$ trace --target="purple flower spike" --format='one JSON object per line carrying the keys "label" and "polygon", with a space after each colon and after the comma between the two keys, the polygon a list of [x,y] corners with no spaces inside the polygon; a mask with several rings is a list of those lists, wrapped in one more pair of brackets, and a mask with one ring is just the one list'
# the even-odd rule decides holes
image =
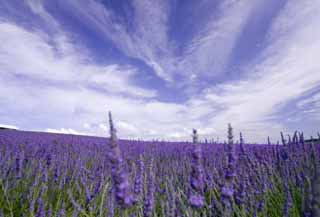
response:
{"label": "purple flower spike", "polygon": [[221,190],[221,198],[224,209],[224,214],[225,212],[226,216],[231,216],[232,210],[232,205],[234,193],[233,184],[233,180],[235,176],[235,158],[234,154],[233,135],[233,130],[230,123],[229,125],[228,123],[228,140],[227,149],[228,163],[227,168],[225,174],[225,183]]}
{"label": "purple flower spike", "polygon": [[154,207],[154,193],[155,189],[154,184],[153,165],[153,157],[150,162],[148,174],[147,183],[148,183],[147,190],[147,194],[144,200],[144,210],[143,208],[144,217],[152,217],[152,215]]}
{"label": "purple flower spike", "polygon": [[109,145],[110,147],[109,154],[110,160],[112,167],[112,177],[115,190],[115,197],[117,202],[121,207],[126,208],[130,207],[133,204],[134,200],[132,193],[131,195],[130,187],[126,172],[124,166],[123,160],[121,154],[117,141],[116,130],[113,124],[111,113],[110,111],[109,113],[110,135],[110,141]]}
{"label": "purple flower spike", "polygon": [[135,198],[135,202],[137,202],[140,198],[143,191],[143,179],[144,167],[144,163],[142,155],[140,155],[138,162],[139,169],[138,170],[135,180],[134,188]]}
{"label": "purple flower spike", "polygon": [[286,145],[286,141],[284,137],[283,132],[280,132],[282,144],[285,146]]}
{"label": "purple flower spike", "polygon": [[189,202],[191,206],[195,208],[199,208],[203,207],[204,203],[204,197],[203,195],[204,187],[203,170],[201,162],[202,158],[201,146],[198,143],[198,137],[196,129],[193,129],[193,149],[191,165],[191,176],[190,178],[191,192],[189,196]]}
{"label": "purple flower spike", "polygon": [[270,137],[268,135],[267,139],[268,145],[271,145]]}
{"label": "purple flower spike", "polygon": [[288,183],[286,180],[284,184],[285,194],[285,202],[283,210],[283,217],[289,217],[289,212],[291,208],[292,204],[292,199],[289,188]]}
{"label": "purple flower spike", "polygon": [[314,166],[314,174],[312,180],[312,191],[313,195],[311,204],[312,208],[312,216],[320,216],[320,163],[318,157],[315,157]]}
{"label": "purple flower spike", "polygon": [[204,201],[203,196],[197,195],[191,195],[189,198],[189,202],[192,206],[196,208],[200,208],[204,206]]}
{"label": "purple flower spike", "polygon": [[43,204],[41,197],[38,199],[38,210],[36,216],[37,217],[44,217],[45,215]]}

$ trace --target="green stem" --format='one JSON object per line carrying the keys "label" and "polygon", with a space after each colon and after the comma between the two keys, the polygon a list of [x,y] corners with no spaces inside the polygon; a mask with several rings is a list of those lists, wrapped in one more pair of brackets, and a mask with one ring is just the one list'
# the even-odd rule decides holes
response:
{"label": "green stem", "polygon": [[125,209],[124,212],[124,217],[128,217],[129,215],[128,209]]}
{"label": "green stem", "polygon": [[104,201],[108,187],[109,187],[109,183],[107,182],[103,190],[103,192],[100,205],[100,209],[99,213],[100,217],[102,217],[103,213],[103,207]]}
{"label": "green stem", "polygon": [[55,208],[55,212],[59,211],[58,210],[58,207],[60,203],[61,193],[62,192],[60,192],[59,191],[58,198]]}
{"label": "green stem", "polygon": [[10,216],[13,217],[14,217],[13,213],[12,204],[11,204],[7,195],[6,189],[4,187],[2,179],[1,180],[1,186],[2,190],[4,193],[6,200],[7,203],[9,207],[10,212]]}

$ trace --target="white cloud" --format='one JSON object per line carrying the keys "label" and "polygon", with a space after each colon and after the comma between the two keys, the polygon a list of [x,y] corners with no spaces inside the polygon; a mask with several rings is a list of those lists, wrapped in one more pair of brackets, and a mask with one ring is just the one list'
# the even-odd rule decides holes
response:
{"label": "white cloud", "polygon": [[52,29],[53,30],[57,30],[59,27],[59,25],[57,21],[48,13],[44,7],[44,0],[25,0],[24,3],[28,5],[32,12],[42,18],[45,22],[49,24],[48,27]]}
{"label": "white cloud", "polygon": [[[216,14],[212,14],[209,18],[208,22],[204,24],[192,39],[191,43],[182,46],[182,53],[177,51],[176,45],[168,36],[170,30],[169,21],[172,10],[168,0],[157,0],[153,1],[139,0],[132,1],[133,10],[132,21],[132,27],[127,28],[128,22],[101,3],[91,0],[87,1],[73,1],[65,3],[68,11],[76,17],[101,34],[107,39],[111,40],[117,48],[123,52],[128,56],[142,60],[146,64],[150,66],[159,77],[173,85],[181,85],[185,82],[193,82],[197,79],[189,80],[190,77],[196,78],[200,75],[205,75],[211,77],[219,76],[227,63],[238,37],[249,18],[253,10],[257,9],[261,5],[262,1],[257,1],[253,2],[248,0],[240,1],[227,0],[222,2]],[[173,79],[176,74],[182,75],[183,83],[176,84]],[[213,7],[207,1],[208,7]]]}
{"label": "white cloud", "polygon": [[[221,3],[217,12],[212,14],[208,22],[192,40],[190,44],[188,45],[185,53],[179,60],[179,64],[183,73],[188,75],[196,72],[197,76],[205,75],[208,77],[216,77],[220,75],[228,62],[238,38],[251,15],[252,11],[257,10],[262,3],[260,0],[256,1],[245,0],[241,1],[227,0]],[[189,81],[193,82],[194,79]]]}
{"label": "white cloud", "polygon": [[303,109],[306,106],[314,105],[316,107],[320,107],[320,93],[317,93],[313,95],[309,98],[304,99],[299,101],[297,104],[298,108],[299,108]]}
{"label": "white cloud", "polygon": [[120,129],[118,130],[123,130],[124,132],[128,132],[127,133],[132,135],[132,136],[137,134],[139,133],[139,129],[135,126],[126,121],[119,121],[116,123],[118,128]]}
{"label": "white cloud", "polygon": [[80,133],[72,129],[68,128],[54,129],[49,129],[51,128],[47,129],[46,128],[46,132],[53,133],[70,134],[77,135],[84,135],[86,134]]}
{"label": "white cloud", "polygon": [[[297,6],[297,2],[288,2],[281,14],[274,22],[273,27],[269,34],[269,45],[265,51],[255,60],[253,65],[246,67],[248,74],[247,78],[242,80],[229,83],[224,83],[214,88],[210,88],[204,91],[204,95],[196,100],[201,102],[201,110],[205,113],[203,110],[203,105],[208,105],[207,113],[211,115],[209,123],[219,128],[224,130],[225,123],[230,122],[234,124],[236,128],[249,132],[251,138],[262,139],[261,135],[274,135],[281,130],[286,130],[286,126],[282,124],[282,120],[276,119],[272,117],[291,101],[297,99],[320,85],[320,67],[315,57],[319,56],[320,46],[320,30],[316,27],[320,20],[319,12],[319,7],[300,1]],[[222,108],[217,112],[212,112],[209,107],[216,108]],[[190,102],[191,106],[194,102],[191,98]],[[282,30],[278,32],[280,25]],[[289,33],[291,34],[283,34],[283,32]]]}
{"label": "white cloud", "polygon": [[307,116],[303,118],[307,118],[315,120],[320,120],[320,93],[318,92],[311,96],[311,97],[303,99],[297,102],[297,107],[301,112]]}
{"label": "white cloud", "polygon": [[83,126],[85,129],[90,129],[91,127],[92,126],[88,123],[84,123]]}
{"label": "white cloud", "polygon": [[105,124],[101,124],[103,123],[99,124],[99,128],[100,128],[105,131],[107,132],[108,130],[108,126]]}
{"label": "white cloud", "polygon": [[[128,66],[111,65],[105,66],[96,65],[81,51],[86,49],[75,46],[64,37],[55,36],[57,42],[54,47],[47,41],[48,35],[38,32],[27,31],[11,23],[0,23],[0,40],[8,42],[0,44],[0,102],[3,111],[8,111],[14,119],[23,113],[24,118],[46,129],[57,131],[76,132],[84,130],[91,134],[108,136],[107,114],[110,109],[113,113],[119,137],[144,138],[148,139],[159,138],[178,140],[190,139],[191,128],[198,128],[201,137],[219,137],[222,141],[226,136],[227,123],[232,122],[236,136],[241,129],[247,141],[263,141],[269,135],[276,139],[280,130],[289,130],[276,115],[286,105],[292,101],[300,98],[320,85],[320,67],[316,58],[320,50],[320,31],[317,27],[320,20],[320,4],[314,0],[312,5],[305,1],[289,1],[274,21],[268,36],[267,48],[245,68],[246,76],[237,81],[227,82],[205,89],[201,94],[192,96],[186,103],[168,103],[157,100],[155,91],[137,87],[130,83],[130,78],[138,73],[135,68]],[[166,34],[166,17],[158,15],[159,11],[150,11],[161,18],[148,20],[145,26],[152,27],[149,31],[143,28],[144,14],[140,14],[136,20],[137,34],[141,39],[134,41],[121,24],[114,21],[114,15],[97,2],[89,1],[87,7],[83,7],[84,2],[67,2],[74,5],[84,20],[93,24],[116,42],[120,49],[129,53],[137,51],[136,57],[143,59],[165,73],[171,72],[164,66],[175,60],[176,56],[172,55]],[[207,27],[206,31],[195,38],[182,64],[188,65],[188,57],[197,57],[194,65],[203,69],[210,61],[201,55],[215,53],[208,47],[213,47],[215,42],[228,43],[223,54],[221,62],[227,61],[235,40],[245,21],[242,17],[247,17],[255,6],[250,6],[248,1],[238,1],[231,4],[230,9],[222,8],[224,12],[217,23],[213,22]],[[68,85],[62,87],[58,85],[48,85],[16,78],[17,75]],[[158,58],[154,55],[158,44],[164,46],[170,60]],[[92,90],[86,86],[86,80],[107,92]],[[150,38],[159,25],[161,30],[154,44]],[[140,9],[146,7],[145,2],[137,1],[135,6]],[[310,101],[299,104],[316,104]],[[45,127],[41,120],[46,120]]]}
{"label": "white cloud", "polygon": [[[153,90],[148,90],[135,86],[131,84],[131,78],[137,73],[136,69],[130,66],[108,65],[104,66],[95,64],[86,56],[81,53],[86,53],[84,48],[75,47],[63,36],[57,37],[56,46],[52,46],[47,39],[49,36],[43,33],[28,31],[16,25],[9,23],[0,23],[0,40],[7,42],[0,45],[0,62],[1,66],[0,71],[3,75],[8,74],[24,75],[33,79],[58,82],[63,82],[70,87],[78,86],[91,85],[111,93],[122,93],[140,97],[154,97],[157,93]],[[60,40],[62,37],[65,39]]]}

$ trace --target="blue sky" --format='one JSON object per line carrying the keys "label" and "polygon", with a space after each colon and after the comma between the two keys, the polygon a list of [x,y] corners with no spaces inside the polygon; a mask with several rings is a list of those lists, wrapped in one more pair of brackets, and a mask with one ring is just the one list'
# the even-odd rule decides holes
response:
{"label": "blue sky", "polygon": [[0,0],[0,124],[14,126],[20,129],[98,135],[107,136],[107,111],[111,110],[114,114],[119,135],[125,138],[161,138],[173,140],[185,140],[190,138],[191,128],[198,128],[201,137],[225,139],[227,123],[231,122],[237,135],[241,130],[249,142],[264,142],[269,135],[275,142],[279,137],[279,132],[291,133],[295,130],[303,130],[307,136],[316,135],[320,121],[320,2],[316,0],[198,0],[55,0]]}

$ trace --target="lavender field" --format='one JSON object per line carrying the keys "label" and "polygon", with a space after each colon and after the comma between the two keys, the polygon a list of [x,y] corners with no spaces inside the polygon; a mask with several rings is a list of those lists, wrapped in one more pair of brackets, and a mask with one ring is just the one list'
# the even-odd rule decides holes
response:
{"label": "lavender field", "polygon": [[0,0],[0,217],[320,217],[320,0]]}
{"label": "lavender field", "polygon": [[200,143],[196,130],[193,130],[193,142],[150,142],[117,140],[116,131],[110,115],[110,139],[104,138],[7,130],[0,130],[0,215],[11,217],[15,216],[38,217],[46,216],[117,217],[171,217],[230,216],[293,217],[320,217],[320,179],[319,144],[305,143],[302,133],[296,133],[289,139],[283,139],[283,145],[263,144],[247,145],[240,134],[239,144],[234,142],[234,136],[230,124],[226,132],[227,142],[223,144],[213,143]]}

